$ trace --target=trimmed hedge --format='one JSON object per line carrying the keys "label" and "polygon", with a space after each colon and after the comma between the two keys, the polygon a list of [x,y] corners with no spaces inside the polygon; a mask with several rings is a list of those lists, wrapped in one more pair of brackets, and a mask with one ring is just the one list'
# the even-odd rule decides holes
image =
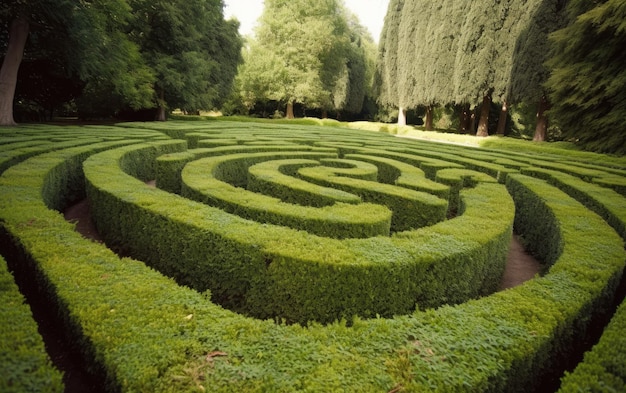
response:
{"label": "trimmed hedge", "polygon": [[466,169],[451,168],[449,169],[443,169],[437,172],[436,181],[449,186],[449,212],[454,213],[459,210],[459,194],[462,189],[466,187],[472,187],[481,182],[496,182],[496,179],[484,173]]}
{"label": "trimmed hedge", "polygon": [[356,204],[362,202],[361,198],[354,194],[328,187],[319,186],[294,177],[300,167],[320,165],[320,161],[301,159],[285,159],[268,161],[253,165],[249,168],[247,188],[252,192],[273,196],[285,202],[316,207],[328,206],[340,202]]}
{"label": "trimmed hedge", "polygon": [[601,216],[624,238],[626,238],[626,198],[613,190],[602,187],[596,184],[590,183],[579,178],[568,174],[546,169],[538,168],[527,168],[521,173],[526,173],[544,179],[562,189],[570,195],[581,202],[588,208]]}
{"label": "trimmed hedge", "polygon": [[565,393],[574,392],[621,392],[626,391],[626,349],[626,307],[626,302],[623,302],[614,315],[598,342],[589,352],[585,353],[583,362],[579,363],[574,371],[564,376],[559,392]]}
{"label": "trimmed hedge", "polygon": [[[330,158],[335,154],[312,152],[291,152],[283,153],[254,153],[227,155],[200,159],[189,164],[184,168],[182,174],[183,184],[181,193],[184,197],[217,207],[227,212],[263,223],[286,226],[294,229],[305,230],[315,235],[337,238],[361,238],[382,235],[388,235],[391,223],[391,215],[388,209],[378,205],[339,203],[318,208],[284,203],[280,199],[246,190],[248,168],[266,160],[285,159],[289,157],[298,157],[312,159]],[[240,188],[231,183],[240,184]]]}
{"label": "trimmed hedge", "polygon": [[[569,196],[542,181],[521,175],[507,175],[507,187],[516,204],[516,226],[526,237],[553,238],[561,244],[543,249],[548,253],[560,250],[547,274],[515,288],[455,306],[446,306],[392,318],[354,319],[349,323],[313,324],[307,327],[279,325],[234,314],[208,301],[207,296],[178,284],[133,259],[121,259],[103,246],[80,237],[58,212],[52,211],[41,201],[42,189],[63,194],[67,191],[45,185],[48,170],[58,162],[72,162],[77,152],[59,151],[30,159],[8,169],[0,178],[0,222],[6,235],[47,282],[46,290],[59,308],[92,367],[103,369],[111,391],[298,391],[321,392],[346,390],[364,392],[395,391],[532,391],[546,374],[559,373],[578,337],[583,334],[595,312],[604,309],[622,273],[626,257],[622,241],[608,225]],[[475,233],[494,229],[475,218],[483,214],[486,222],[506,211],[501,205],[501,184],[479,183],[475,188],[461,191],[462,216],[416,231],[422,237],[406,232],[388,239],[404,239],[414,247],[407,252],[422,256],[427,251],[446,252],[440,248],[464,249],[463,236],[470,236],[489,245],[488,236]],[[123,220],[121,212],[139,210],[147,217],[150,210],[165,212],[181,211],[180,216],[164,215],[161,221],[211,221],[226,226],[243,221],[159,190],[152,190],[108,163],[100,168],[114,177],[105,191],[121,208],[107,212]],[[375,239],[343,241],[352,244],[370,242],[374,247],[367,251],[387,258],[381,262],[400,269],[403,256],[387,241]],[[144,219],[135,235],[160,232],[150,224],[159,223],[156,215],[152,222]],[[447,267],[465,268],[466,259],[457,259]],[[457,271],[459,285],[465,285],[467,276]],[[66,170],[80,172],[80,165],[68,165]],[[388,292],[395,292],[396,284],[385,284]],[[547,211],[550,215],[536,214],[534,207]],[[186,232],[177,232],[176,237],[186,241]],[[430,278],[437,278],[448,270],[443,268]],[[93,157],[94,164],[99,161],[106,152]],[[472,266],[467,272],[479,275]]]}
{"label": "trimmed hedge", "polygon": [[391,231],[398,232],[419,228],[434,224],[445,219],[448,205],[447,201],[427,193],[369,180],[364,180],[343,176],[347,172],[342,168],[337,169],[324,166],[317,167],[306,167],[298,170],[298,175],[306,180],[325,187],[333,187],[359,196],[366,202],[387,206],[393,213],[391,223]]}
{"label": "trimmed hedge", "polygon": [[392,159],[372,155],[356,154],[346,154],[344,158],[373,163],[379,167],[379,174],[377,181],[388,184],[393,184],[410,189],[429,193],[443,199],[448,200],[450,196],[450,190],[448,186],[442,184],[428,179],[424,171],[418,167]]}
{"label": "trimmed hedge", "polygon": [[[495,280],[502,272],[512,228],[513,207],[504,187],[481,185],[466,191],[471,200],[463,216],[393,238],[383,237],[338,241],[284,228],[255,223],[145,186],[121,171],[117,164],[125,155],[148,148],[142,145],[130,148],[113,150],[93,156],[85,164],[89,196],[96,210],[93,215],[108,243],[128,250],[184,284],[200,290],[210,289],[215,299],[228,307],[260,317],[276,316],[303,323],[311,319],[326,322],[356,314],[367,316],[406,313],[415,308],[416,303],[421,307],[434,306],[447,302],[459,302],[494,289]],[[268,156],[275,159],[277,153],[258,153],[199,159],[186,166],[184,171],[194,171],[206,177],[211,171],[210,163],[217,164],[225,159],[247,157],[250,163]],[[485,214],[486,207],[496,198],[498,208],[488,208],[495,214]],[[440,249],[435,245],[450,238],[450,248]],[[233,189],[233,199],[243,191]],[[387,290],[391,286],[399,288],[393,294]],[[458,283],[459,273],[466,278]],[[471,259],[471,264],[458,264]],[[180,239],[172,245],[171,238]],[[427,277],[421,281],[413,277]]]}
{"label": "trimmed hedge", "polygon": [[[220,142],[216,146],[196,148],[177,153],[170,154],[166,154],[157,158],[156,167],[156,186],[166,191],[180,194],[182,185],[182,170],[186,164],[194,159],[232,153],[271,151],[292,151],[296,150],[301,151],[307,149],[300,147],[295,150],[294,145],[282,145],[244,146],[238,145],[237,143],[231,144]],[[312,147],[308,150],[321,152],[325,151],[328,152],[328,149],[317,149]]]}
{"label": "trimmed hedge", "polygon": [[7,393],[38,392],[62,392],[64,388],[61,372],[53,366],[44,346],[43,340],[39,334],[37,325],[30,310],[7,268],[6,261],[0,255],[0,370],[0,391]]}

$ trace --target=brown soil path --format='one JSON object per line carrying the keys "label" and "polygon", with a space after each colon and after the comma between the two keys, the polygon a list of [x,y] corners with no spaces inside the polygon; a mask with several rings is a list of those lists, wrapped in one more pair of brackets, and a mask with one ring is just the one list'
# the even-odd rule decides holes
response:
{"label": "brown soil path", "polygon": [[534,278],[536,274],[540,273],[542,266],[537,259],[526,252],[518,236],[513,234],[509,248],[507,262],[500,286],[500,290],[511,288],[521,284],[526,281]]}

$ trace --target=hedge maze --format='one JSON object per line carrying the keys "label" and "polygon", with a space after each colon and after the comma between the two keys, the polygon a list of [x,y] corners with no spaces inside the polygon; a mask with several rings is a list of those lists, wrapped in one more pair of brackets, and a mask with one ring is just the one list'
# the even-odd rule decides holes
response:
{"label": "hedge maze", "polygon": [[[397,138],[386,134],[329,127],[259,123],[170,121],[166,123],[125,123],[108,126],[24,126],[0,131],[0,277],[2,302],[2,368],[10,371],[0,381],[1,391],[40,390],[61,391],[60,372],[51,365],[30,314],[5,267],[37,290],[56,314],[90,370],[101,377],[107,391],[138,392],[223,391],[486,392],[531,391],[552,387],[567,392],[590,386],[623,390],[626,377],[626,350],[620,328],[624,326],[624,305],[615,312],[626,256],[626,162],[585,154],[481,149]],[[544,274],[514,288],[498,291],[514,230],[544,265]],[[61,212],[86,197],[103,243],[83,238]],[[614,317],[601,340],[571,374],[588,335]]]}

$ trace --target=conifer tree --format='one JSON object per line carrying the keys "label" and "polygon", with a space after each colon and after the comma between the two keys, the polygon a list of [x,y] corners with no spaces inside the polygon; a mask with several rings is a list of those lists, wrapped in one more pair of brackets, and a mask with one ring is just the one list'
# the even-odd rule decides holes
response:
{"label": "conifer tree", "polygon": [[626,133],[624,129],[624,120],[626,116],[626,64],[626,3],[621,0],[608,0],[592,2],[572,0],[567,7],[571,22],[564,28],[552,34],[553,53],[548,63],[551,73],[546,85],[550,92],[550,98],[554,106],[550,111],[561,128],[565,137],[576,141],[588,149],[603,152],[626,154]]}
{"label": "conifer tree", "polygon": [[400,82],[398,71],[398,51],[400,24],[405,0],[390,0],[383,27],[380,38],[379,51],[375,81],[375,87],[379,103],[386,106],[396,106],[399,108],[398,121],[398,125],[406,125],[406,108],[400,98],[397,89]]}

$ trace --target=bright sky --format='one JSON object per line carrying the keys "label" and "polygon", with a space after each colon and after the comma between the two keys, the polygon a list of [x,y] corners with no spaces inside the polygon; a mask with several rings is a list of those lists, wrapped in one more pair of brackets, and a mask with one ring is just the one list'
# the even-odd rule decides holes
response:
{"label": "bright sky", "polygon": [[[389,0],[343,0],[348,9],[357,15],[361,24],[368,28],[377,43],[383,26]],[[240,33],[243,35],[252,35],[258,18],[261,14],[263,10],[263,0],[224,0],[225,7],[224,12],[226,19],[235,18],[240,21]]]}

